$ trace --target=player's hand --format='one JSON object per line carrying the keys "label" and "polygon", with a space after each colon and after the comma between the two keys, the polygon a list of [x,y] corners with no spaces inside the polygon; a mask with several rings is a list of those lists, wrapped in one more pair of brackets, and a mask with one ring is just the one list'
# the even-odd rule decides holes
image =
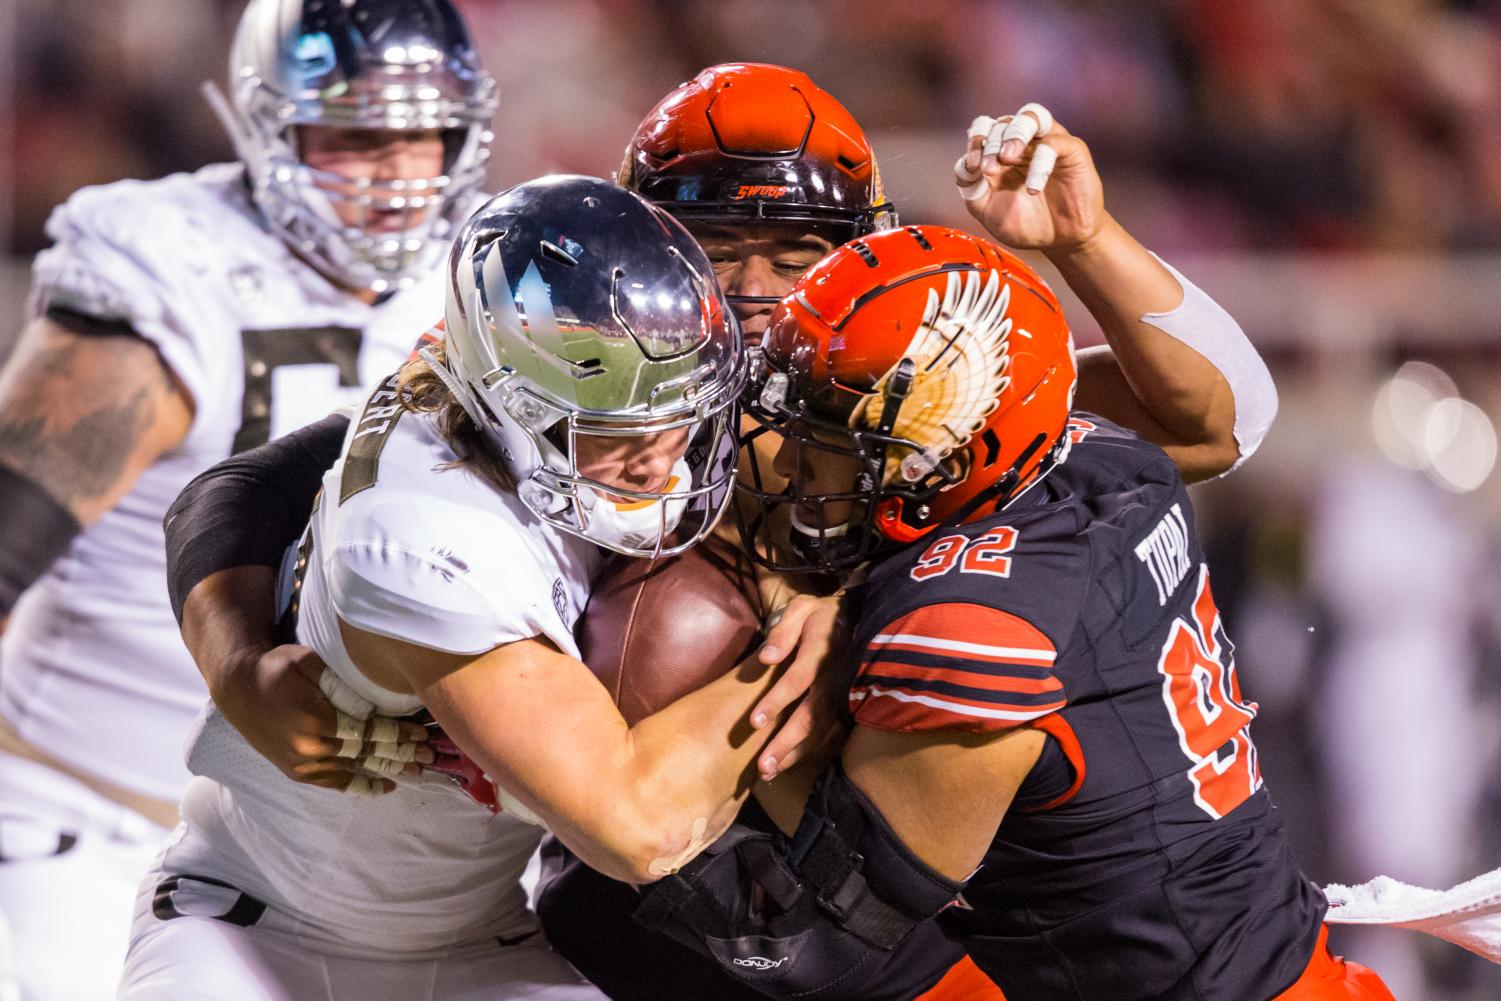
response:
{"label": "player's hand", "polygon": [[1066,251],[1079,248],[1100,232],[1108,218],[1104,208],[1102,183],[1086,144],[1072,135],[1039,104],[1027,104],[1015,114],[996,118],[978,116],[970,126],[967,150],[955,165],[955,179],[969,212],[995,239],[1012,248]]}
{"label": "player's hand", "polygon": [[[791,703],[801,700],[761,753],[757,769],[765,781],[828,744],[840,728],[836,702],[832,712],[827,690],[837,671],[834,666],[849,644],[849,628],[839,596],[825,597],[798,595],[783,607],[758,655],[763,664],[777,664],[793,654],[792,661],[775,684],[751,711],[751,724],[758,728],[772,724]],[[805,698],[810,689],[816,694]]]}
{"label": "player's hand", "polygon": [[426,728],[415,722],[374,715],[364,720],[335,707],[321,685],[326,669],[320,658],[308,647],[284,644],[240,664],[232,673],[237,683],[215,693],[215,700],[224,716],[259,753],[293,781],[354,793],[377,794],[393,791],[395,775],[415,776],[434,759]]}

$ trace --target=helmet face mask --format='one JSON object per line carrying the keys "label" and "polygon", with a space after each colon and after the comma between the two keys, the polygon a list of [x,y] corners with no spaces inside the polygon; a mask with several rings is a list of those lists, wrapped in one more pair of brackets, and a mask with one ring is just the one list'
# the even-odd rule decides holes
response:
{"label": "helmet face mask", "polygon": [[[736,489],[752,502],[735,505],[743,540],[756,563],[775,572],[847,573],[892,543],[880,530],[882,521],[894,519],[902,504],[916,508],[956,481],[953,463],[940,463],[915,482],[889,482],[888,465],[924,451],[919,443],[878,428],[863,428],[808,405],[808,396],[790,388],[786,373],[778,372],[759,351],[752,351],[751,380],[742,402],[743,412],[755,424],[739,436],[744,462]],[[764,468],[756,439],[775,435],[792,475],[785,477]]]}
{"label": "helmet face mask", "polygon": [[[1030,268],[993,244],[943,227],[910,227],[864,238],[839,249],[811,270],[778,306],[765,340],[755,352],[744,408],[756,424],[742,435],[747,457],[736,512],[755,561],[782,571],[845,571],[889,547],[915,543],[942,524],[957,524],[988,516],[1015,501],[1068,453],[1067,422],[1076,374],[1070,334],[1055,296]],[[758,440],[771,434],[781,439],[776,468],[768,475]]]}
{"label": "helmet face mask", "polygon": [[[436,265],[483,181],[491,136],[488,125],[496,104],[494,81],[478,67],[462,21],[447,0],[356,0],[352,3],[304,4],[303,0],[252,0],[241,21],[230,59],[230,100],[214,99],[246,167],[254,199],[272,230],[323,273],[347,287],[381,292],[410,285]],[[305,129],[409,132],[415,140],[438,131],[446,147],[442,166],[433,173],[395,178],[320,169],[300,154]]]}
{"label": "helmet face mask", "polygon": [[[710,532],[728,503],[734,477],[736,403],[746,374],[738,328],[715,284],[704,254],[677,222],[636,196],[600,179],[552,176],[518,186],[492,200],[465,225],[451,256],[444,358],[427,359],[488,438],[513,476],[519,498],[544,522],[629,556],[656,556],[684,550]],[[591,475],[589,456],[612,451],[610,439],[633,438],[631,451],[657,458],[651,476],[625,468],[645,461],[620,459],[621,474],[608,480]]]}

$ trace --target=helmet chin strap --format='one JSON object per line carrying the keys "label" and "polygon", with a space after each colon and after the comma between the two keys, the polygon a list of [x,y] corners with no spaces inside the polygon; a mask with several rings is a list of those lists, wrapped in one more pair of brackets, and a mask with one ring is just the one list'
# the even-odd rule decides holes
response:
{"label": "helmet chin strap", "polygon": [[811,539],[838,538],[847,534],[850,526],[848,521],[835,526],[820,528],[812,526],[801,520],[799,509],[795,505],[790,512],[790,519],[791,527],[799,533]]}

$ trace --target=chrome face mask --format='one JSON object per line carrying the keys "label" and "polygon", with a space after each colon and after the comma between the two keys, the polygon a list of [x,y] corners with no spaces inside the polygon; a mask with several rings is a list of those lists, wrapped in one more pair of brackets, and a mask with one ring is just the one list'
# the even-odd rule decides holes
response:
{"label": "chrome face mask", "polygon": [[[478,65],[464,23],[448,0],[351,0],[347,2],[295,4],[280,0],[253,0],[244,13],[231,51],[229,100],[210,84],[204,88],[244,163],[254,199],[271,230],[327,276],[348,287],[382,292],[410,285],[437,264],[472,206],[472,197],[483,181],[491,137],[488,125],[496,106],[495,83]],[[312,168],[299,158],[293,136],[296,126],[444,133],[448,148],[443,171],[433,176],[393,180],[346,176]],[[346,222],[335,207],[353,205]]]}

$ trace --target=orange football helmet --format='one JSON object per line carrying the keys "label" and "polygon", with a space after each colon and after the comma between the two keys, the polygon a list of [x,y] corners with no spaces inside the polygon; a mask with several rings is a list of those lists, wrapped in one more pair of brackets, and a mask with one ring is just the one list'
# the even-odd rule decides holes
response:
{"label": "orange football helmet", "polygon": [[777,65],[734,63],[709,67],[668,94],[640,125],[627,150],[617,181],[680,218],[739,223],[758,220],[832,224],[839,228],[837,243],[896,223],[895,209],[885,197],[871,146],[850,113],[804,73]]}
{"label": "orange football helmet", "polygon": [[[855,239],[815,265],[777,307],[754,363],[743,405],[758,425],[742,437],[742,445],[765,433],[780,434],[797,453],[789,488],[772,491],[752,449],[742,450],[749,467],[739,487],[756,501],[739,505],[743,532],[759,562],[777,569],[827,571],[853,567],[887,544],[913,542],[943,523],[973,521],[1005,507],[1062,458],[1069,444],[1064,431],[1073,400],[1076,370],[1072,337],[1058,300],[1033,269],[993,243],[941,226],[910,226]],[[850,490],[809,492],[804,482],[821,454],[836,453],[859,460]],[[787,505],[797,561],[771,535],[772,511]],[[833,502],[851,504],[850,518],[840,525],[811,524],[807,512]]]}

